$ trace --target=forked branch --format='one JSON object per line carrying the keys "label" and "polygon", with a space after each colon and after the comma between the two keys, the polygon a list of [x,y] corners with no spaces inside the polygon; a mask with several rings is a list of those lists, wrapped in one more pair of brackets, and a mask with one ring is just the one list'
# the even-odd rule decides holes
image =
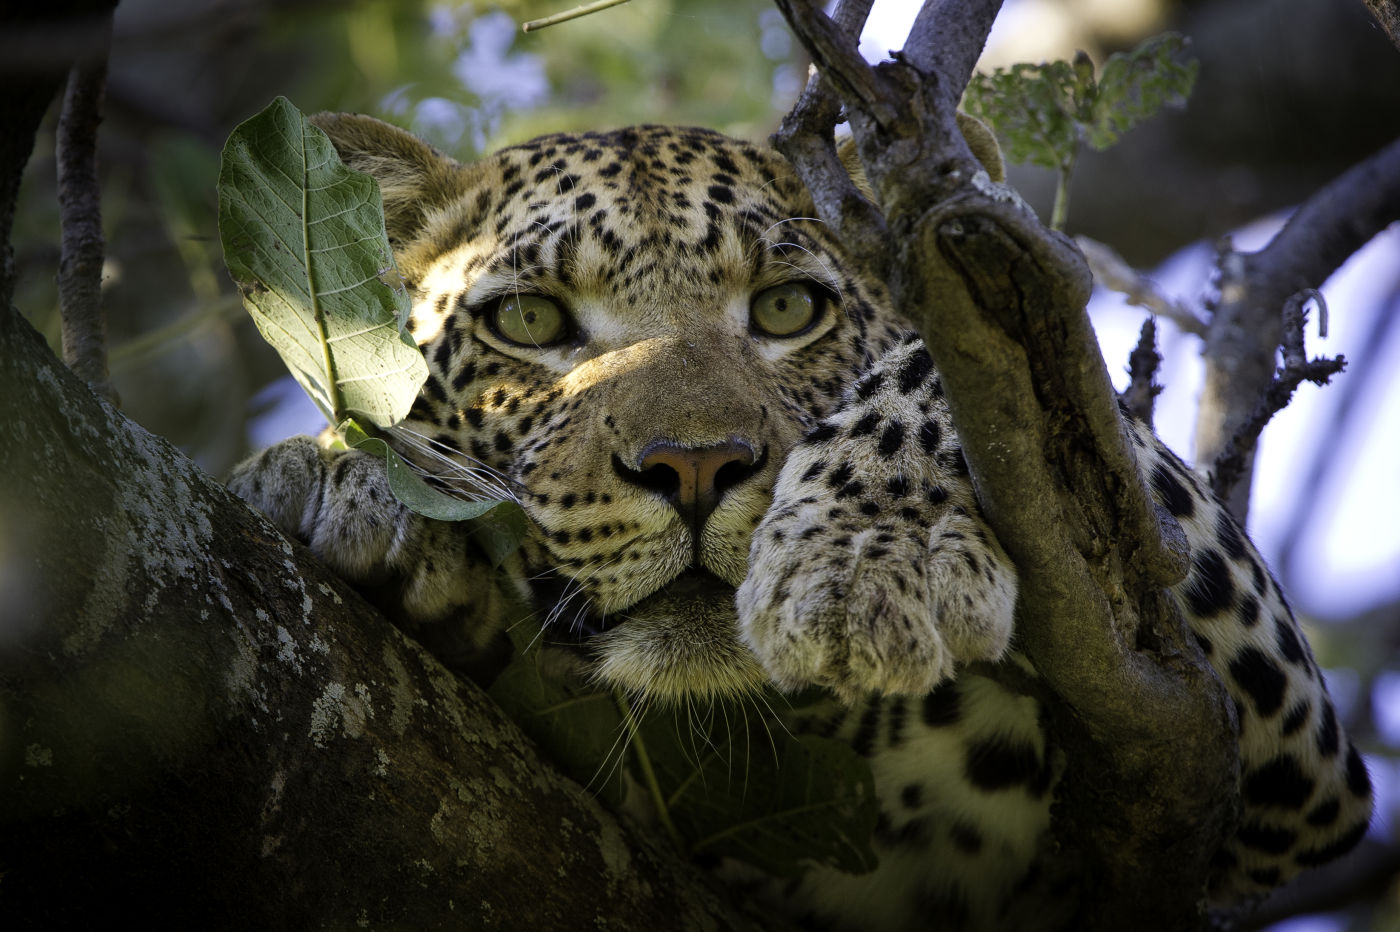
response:
{"label": "forked branch", "polygon": [[[1000,4],[941,0],[924,4],[902,56],[872,68],[859,59],[853,41],[811,4],[778,0],[792,27],[845,104],[861,160],[883,212],[886,250],[895,245],[885,278],[895,305],[920,326],[941,375],[983,510],[1022,573],[1018,642],[1056,696],[1049,727],[1069,761],[1052,830],[1061,848],[1080,856],[1093,896],[1075,922],[1080,929],[1141,927],[1144,915],[1164,929],[1196,923],[1196,900],[1209,872],[1208,857],[1228,830],[1235,777],[1235,738],[1220,685],[1188,639],[1180,616],[1161,590],[1186,572],[1184,543],[1170,518],[1159,518],[1140,476],[1085,309],[1091,280],[1082,256],[1069,240],[1048,230],[1010,193],[989,182],[957,129],[956,105]],[[1167,856],[1153,840],[1164,837],[1190,840]],[[801,165],[800,144],[788,142],[801,171],[830,171],[830,167]],[[1177,763],[1168,774],[1159,766],[1164,752]],[[820,206],[825,212],[841,204],[835,197]],[[842,219],[822,216],[840,230]]]}

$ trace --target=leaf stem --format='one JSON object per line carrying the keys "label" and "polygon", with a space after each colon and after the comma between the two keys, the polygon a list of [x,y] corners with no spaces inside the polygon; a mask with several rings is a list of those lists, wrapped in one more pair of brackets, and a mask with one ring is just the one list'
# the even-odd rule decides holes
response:
{"label": "leaf stem", "polygon": [[596,2],[584,4],[570,10],[539,19],[528,21],[522,25],[522,32],[529,32],[594,13],[629,1],[627,0],[596,0]]}
{"label": "leaf stem", "polygon": [[302,208],[300,218],[303,237],[303,260],[305,265],[314,320],[328,382],[326,389],[332,416],[331,425],[339,425],[347,416],[338,377],[335,359],[331,351],[325,308],[321,299],[315,278],[310,240],[310,208],[309,199],[311,186],[307,140],[308,126],[298,113],[298,122],[301,128],[301,152],[303,168],[301,187]]}
{"label": "leaf stem", "polygon": [[1058,232],[1063,232],[1066,224],[1069,199],[1069,193],[1076,156],[1076,152],[1072,150],[1065,161],[1061,163],[1057,173],[1057,184],[1050,225],[1051,229]]}
{"label": "leaf stem", "polygon": [[685,851],[686,847],[680,834],[670,817],[666,798],[660,786],[640,732],[636,718],[630,703],[621,692],[614,690],[614,700],[628,729],[631,740],[631,748],[635,755],[642,773],[642,779],[653,801],[658,819],[667,835],[678,851]]}

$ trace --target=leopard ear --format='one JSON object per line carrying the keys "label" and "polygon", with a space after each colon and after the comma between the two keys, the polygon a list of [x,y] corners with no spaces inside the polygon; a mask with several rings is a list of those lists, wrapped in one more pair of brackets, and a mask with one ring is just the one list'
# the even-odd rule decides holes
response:
{"label": "leopard ear", "polygon": [[959,110],[956,115],[960,131],[973,154],[985,168],[991,180],[999,183],[1005,180],[1004,164],[1000,148],[992,131],[987,125],[978,119]]}
{"label": "leopard ear", "polygon": [[383,202],[387,234],[396,251],[417,237],[432,210],[459,197],[467,187],[463,166],[406,131],[369,116],[357,114],[322,112],[309,117],[309,121],[326,133],[346,166],[371,175],[378,182]]}
{"label": "leopard ear", "polygon": [[[973,154],[983,166],[992,181],[1002,183],[1005,179],[1004,165],[999,146],[991,130],[978,119],[959,111],[956,115],[960,131]],[[847,137],[838,144],[838,156],[860,192],[874,201],[874,194],[859,160],[853,138]]]}

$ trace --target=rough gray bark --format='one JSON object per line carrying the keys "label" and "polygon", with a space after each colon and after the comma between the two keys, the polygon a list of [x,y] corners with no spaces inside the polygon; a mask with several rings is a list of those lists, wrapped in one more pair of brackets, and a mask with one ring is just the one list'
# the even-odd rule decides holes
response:
{"label": "rough gray bark", "polygon": [[618,823],[594,799],[539,759],[530,743],[481,691],[455,677],[370,609],[347,587],[162,440],[130,423],[69,374],[16,312],[0,308],[0,418],[7,427],[0,455],[0,893],[6,927],[106,927],[125,919],[204,928],[499,927],[744,928],[744,922],[688,867]]}
{"label": "rough gray bark", "polygon": [[[856,55],[854,40],[810,5],[779,0],[788,21],[845,102],[860,155],[884,213],[881,226],[852,232],[861,254],[877,252],[880,241],[900,244],[888,281],[896,305],[920,324],[941,374],[983,509],[1022,574],[1017,641],[1056,696],[1049,728],[1068,762],[1051,829],[1061,852],[1084,866],[1086,896],[1073,926],[1084,929],[1175,929],[1200,927],[1199,899],[1209,873],[1209,859],[1230,829],[1238,768],[1235,725],[1220,685],[1189,638],[1178,612],[1162,588],[1182,578],[1187,567],[1179,527],[1155,511],[1137,472],[1084,306],[1090,289],[1087,268],[1075,247],[986,181],[956,129],[954,108],[996,12],[996,2],[937,2],[924,5],[901,61],[871,69]],[[821,173],[822,163],[801,163],[800,146],[780,137],[806,174]],[[828,198],[818,209],[839,210],[840,198]],[[821,182],[839,190],[839,178]]]}

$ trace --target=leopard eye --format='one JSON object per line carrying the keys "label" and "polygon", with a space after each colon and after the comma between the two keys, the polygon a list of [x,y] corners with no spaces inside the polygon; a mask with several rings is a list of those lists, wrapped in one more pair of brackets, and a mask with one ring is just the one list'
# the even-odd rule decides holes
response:
{"label": "leopard eye", "polygon": [[817,319],[822,303],[818,290],[810,284],[799,282],[790,282],[765,289],[755,296],[751,304],[750,317],[752,325],[755,329],[769,336],[786,337],[797,335],[811,326]]}
{"label": "leopard eye", "polygon": [[558,343],[566,339],[569,333],[568,319],[561,307],[554,301],[539,295],[525,294],[512,294],[500,300],[491,319],[492,328],[508,342],[524,346],[543,347]]}

